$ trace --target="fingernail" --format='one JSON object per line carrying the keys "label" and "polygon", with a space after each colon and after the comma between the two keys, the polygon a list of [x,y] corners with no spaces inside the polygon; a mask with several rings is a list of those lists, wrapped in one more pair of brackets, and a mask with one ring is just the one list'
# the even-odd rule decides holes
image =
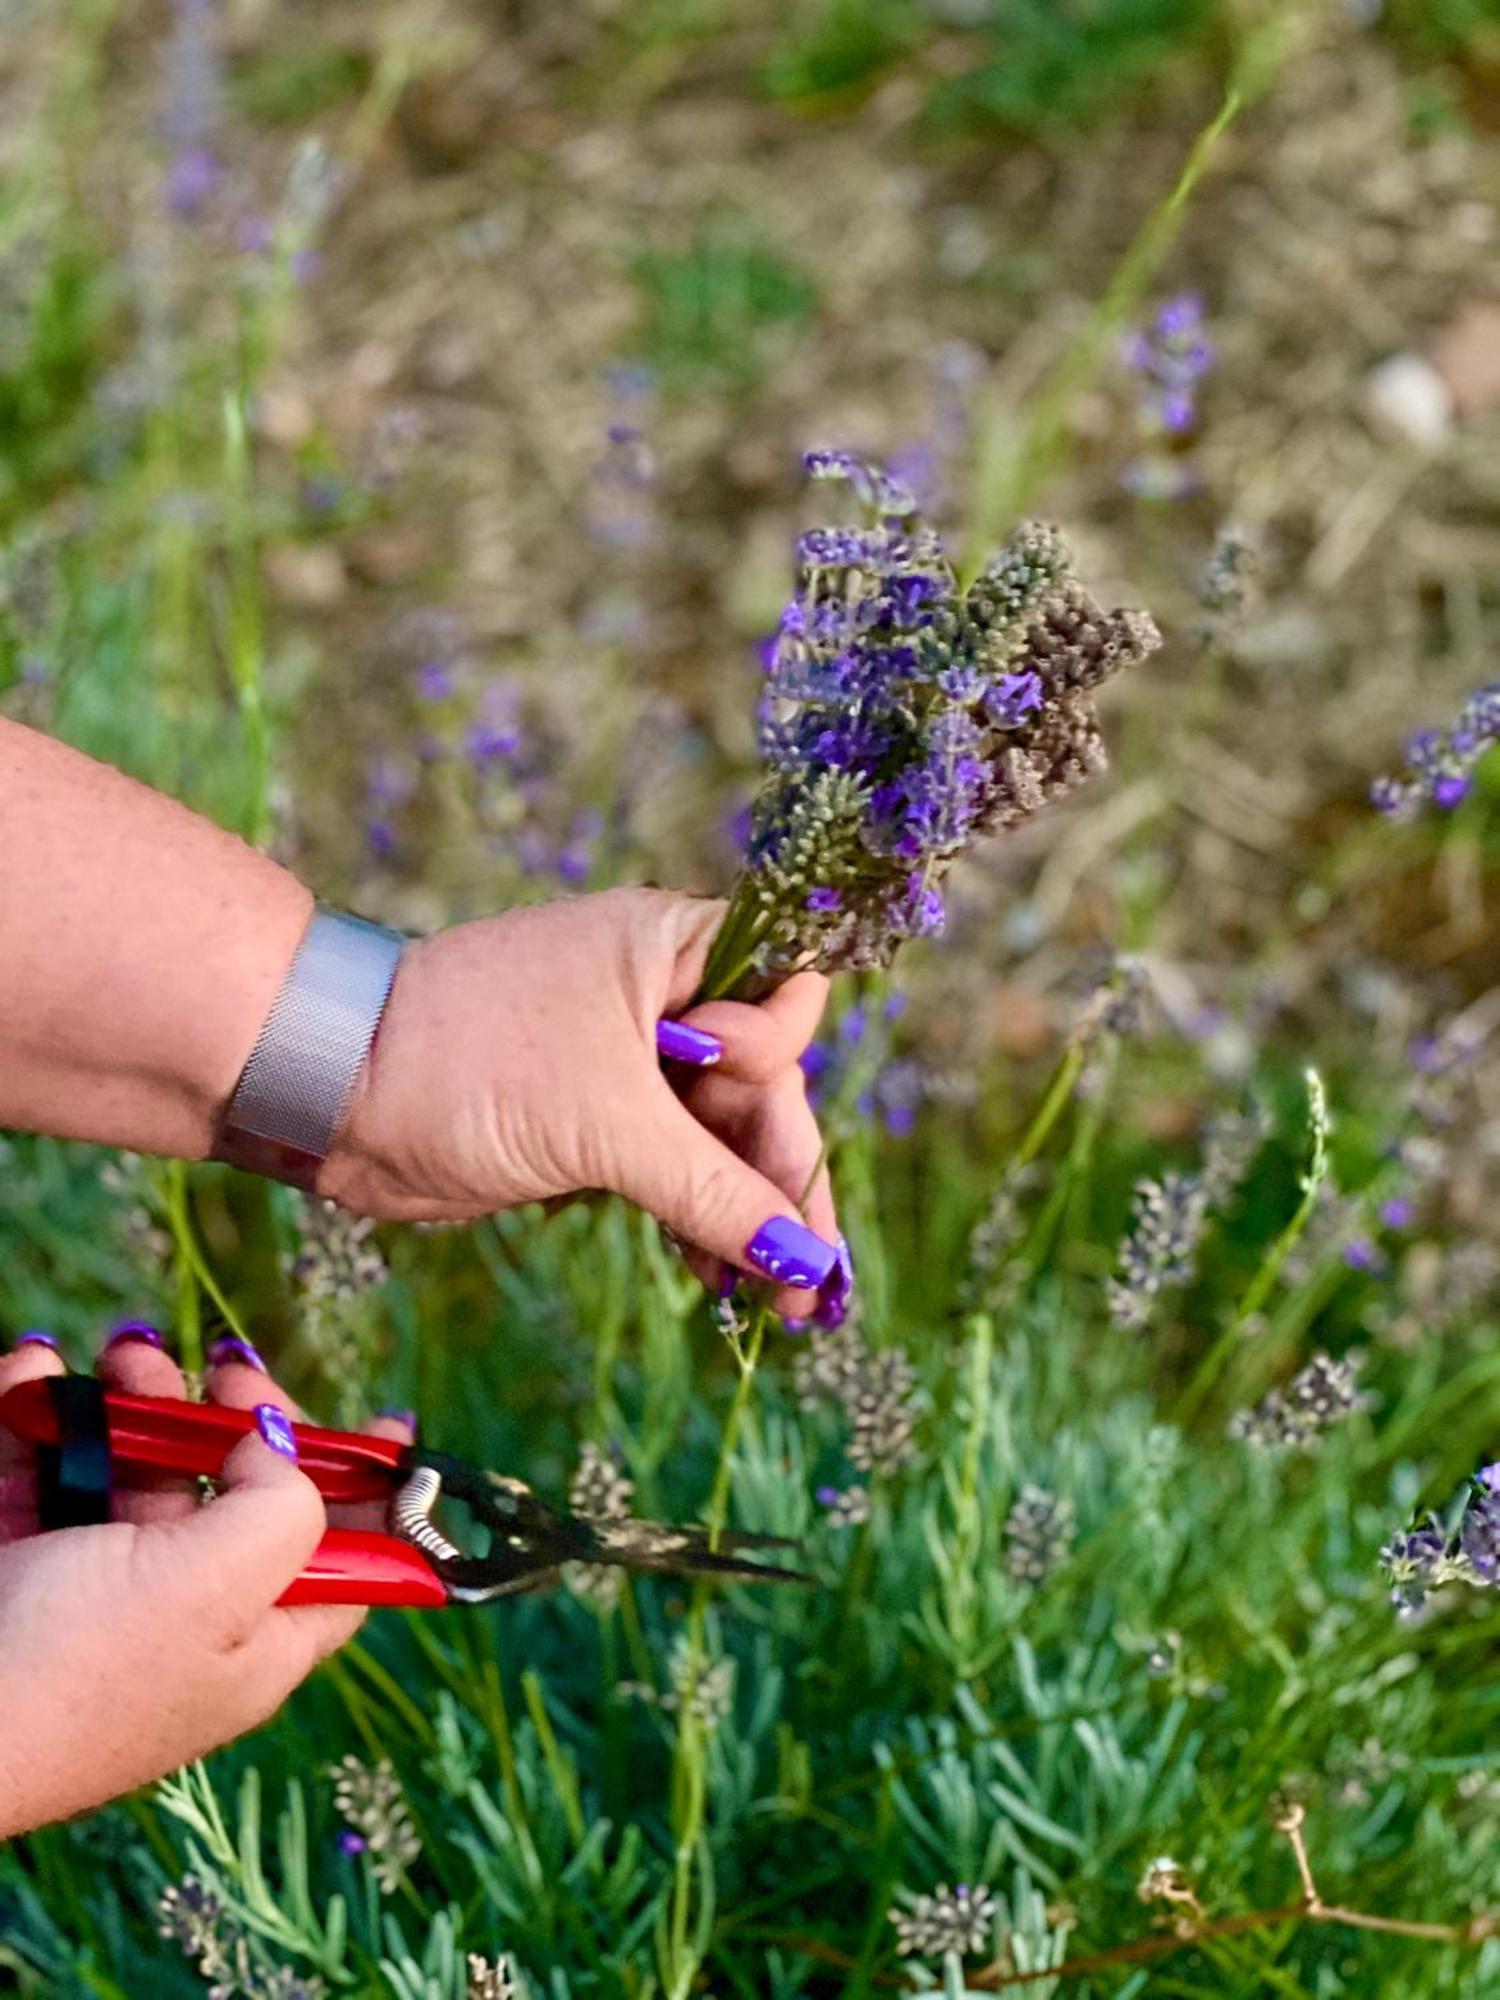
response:
{"label": "fingernail", "polygon": [[417,1428],[417,1416],[413,1410],[403,1409],[384,1409],[375,1413],[379,1419],[398,1422],[415,1435]]}
{"label": "fingernail", "polygon": [[818,1303],[812,1316],[822,1329],[832,1330],[842,1326],[847,1319],[853,1292],[854,1275],[851,1255],[846,1241],[841,1235],[837,1244],[837,1259],[834,1269],[819,1288]]}
{"label": "fingernail", "polygon": [[803,1224],[784,1216],[776,1216],[767,1221],[756,1233],[745,1249],[746,1261],[757,1271],[785,1285],[815,1289],[827,1278],[837,1262],[837,1249]]}
{"label": "fingernail", "polygon": [[295,1463],[298,1459],[298,1448],[291,1422],[283,1411],[274,1404],[264,1403],[255,1407],[253,1413],[261,1437],[271,1449]]}
{"label": "fingernail", "polygon": [[128,1319],[115,1323],[105,1344],[106,1352],[121,1344],[129,1342],[138,1342],[162,1351],[165,1345],[161,1331],[143,1320]]}
{"label": "fingernail", "polygon": [[658,1022],[656,1030],[656,1044],[658,1052],[664,1058],[699,1067],[708,1067],[720,1061],[724,1052],[723,1044],[716,1036],[678,1021],[665,1019]]}
{"label": "fingernail", "polygon": [[781,1323],[784,1333],[793,1337],[799,1337],[806,1334],[813,1321],[806,1318],[796,1317],[783,1317]]}
{"label": "fingernail", "polygon": [[726,1264],[721,1266],[717,1289],[717,1296],[720,1301],[726,1301],[732,1299],[739,1286],[740,1274],[736,1268]]}
{"label": "fingernail", "polygon": [[209,1364],[216,1367],[234,1363],[248,1366],[261,1373],[268,1373],[264,1359],[250,1342],[231,1334],[225,1334],[216,1338],[209,1347],[207,1357]]}
{"label": "fingernail", "polygon": [[43,1329],[27,1329],[19,1335],[15,1343],[16,1348],[31,1344],[43,1346],[57,1353],[61,1352],[59,1343],[53,1335]]}

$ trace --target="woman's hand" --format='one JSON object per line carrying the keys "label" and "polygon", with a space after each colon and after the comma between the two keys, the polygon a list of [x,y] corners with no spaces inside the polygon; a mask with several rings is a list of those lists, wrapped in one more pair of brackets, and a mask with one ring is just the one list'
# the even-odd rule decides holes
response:
{"label": "woman's hand", "polygon": [[[379,1527],[379,1508],[326,1511],[312,1482],[256,1435],[241,1441],[226,1463],[222,1495],[203,1507],[191,1482],[164,1479],[151,1488],[118,1492],[111,1524],[38,1534],[34,1451],[0,1430],[0,1838],[69,1816],[155,1779],[265,1721],[317,1664],[354,1634],[364,1613],[345,1607],[278,1608],[277,1599],[303,1567],[332,1517],[346,1525]],[[143,1395],[182,1397],[184,1378],[148,1328],[119,1333],[102,1354],[97,1372],[111,1387]],[[297,1414],[249,1348],[224,1340],[211,1352],[208,1399],[237,1409],[268,1405]],[[0,1361],[0,1395],[27,1379],[65,1372],[61,1359],[44,1340],[33,1335]],[[409,1438],[407,1422],[387,1417],[369,1426],[376,1435]]]}
{"label": "woman's hand", "polygon": [[[318,1190],[359,1213],[404,1220],[468,1220],[516,1204],[592,1190],[613,1190],[651,1212],[698,1254],[689,1259],[710,1284],[725,1265],[777,1280],[783,1312],[838,1317],[849,1294],[849,1273],[798,1060],[816,1030],[827,992],[821,976],[799,974],[758,1006],[714,1001],[682,1015],[697,987],[724,905],[665,891],[616,890],[525,908],[439,932],[407,947],[368,1068],[338,1142],[319,1176]],[[711,1066],[661,1065],[657,1024],[676,1017],[705,1034],[722,1050]]]}

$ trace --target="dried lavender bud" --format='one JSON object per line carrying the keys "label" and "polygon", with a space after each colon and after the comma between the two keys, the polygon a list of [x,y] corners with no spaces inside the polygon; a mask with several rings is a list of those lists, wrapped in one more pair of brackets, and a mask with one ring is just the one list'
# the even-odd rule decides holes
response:
{"label": "dried lavender bud", "polygon": [[205,1980],[214,1981],[229,1976],[235,1932],[218,1897],[195,1876],[188,1873],[179,1884],[167,1887],[160,1897],[157,1910],[159,1935],[176,1944]]}
{"label": "dried lavender bud", "polygon": [[1127,954],[1115,958],[1086,999],[1074,1031],[1075,1039],[1086,1042],[1105,1035],[1128,1039],[1142,1034],[1153,995],[1148,969],[1140,960]]}
{"label": "dried lavender bud", "polygon": [[894,1473],[915,1456],[914,1428],[922,1410],[913,1367],[902,1349],[869,1350],[854,1317],[839,1328],[829,1331],[815,1328],[794,1363],[794,1383],[804,1409],[831,1401],[840,1407],[850,1423],[849,1458],[858,1470],[868,1473]]}
{"label": "dried lavender bud", "polygon": [[819,1487],[814,1494],[818,1504],[825,1509],[827,1519],[832,1526],[860,1525],[870,1518],[870,1499],[868,1487],[856,1484],[844,1489],[828,1486]]}
{"label": "dried lavender bud", "polygon": [[942,1884],[931,1894],[909,1895],[906,1909],[892,1909],[889,1917],[897,1933],[897,1953],[904,1957],[942,1957],[951,1953],[964,1958],[988,1950],[999,1905],[991,1891],[984,1887],[972,1888],[961,1884],[951,1889]]}
{"label": "dried lavender bud", "polygon": [[1014,1581],[1036,1583],[1044,1581],[1070,1551],[1076,1534],[1076,1510],[1070,1498],[1059,1497],[1038,1486],[1027,1483],[1013,1505],[1005,1525],[1005,1568]]}
{"label": "dried lavender bud", "polygon": [[972,1231],[969,1244],[969,1271],[965,1285],[965,1301],[971,1308],[997,1313],[1004,1309],[1021,1274],[1016,1269],[1012,1258],[1022,1239],[1022,1199],[1036,1183],[1037,1168],[1033,1166],[1006,1169],[987,1208]]}
{"label": "dried lavender bud", "polygon": [[1219,531],[1212,551],[1199,582],[1198,599],[1208,616],[1208,638],[1217,636],[1240,619],[1256,599],[1262,566],[1257,549],[1245,533],[1234,524],[1226,523]]}
{"label": "dried lavender bud", "polygon": [[350,1753],[331,1769],[336,1809],[365,1841],[377,1884],[386,1895],[394,1893],[422,1852],[421,1843],[394,1767],[385,1757],[372,1766]]}
{"label": "dried lavender bud", "polygon": [[[574,1514],[589,1520],[622,1520],[629,1517],[634,1485],[613,1459],[589,1441],[583,1445],[578,1466],[569,1489],[569,1506]],[[569,1564],[563,1572],[569,1588],[608,1609],[617,1602],[623,1585],[623,1571],[615,1566],[599,1564]]]}
{"label": "dried lavender bud", "polygon": [[687,1713],[707,1735],[715,1733],[732,1714],[735,1688],[735,1664],[732,1658],[724,1657],[711,1661],[704,1659],[688,1633],[683,1632],[674,1640],[668,1663],[669,1692],[660,1697],[660,1706],[665,1709]]}
{"label": "dried lavender bud", "polygon": [[807,1342],[796,1354],[793,1370],[794,1383],[802,1409],[811,1409],[828,1400],[849,1407],[859,1388],[868,1353],[857,1320],[851,1316],[842,1326],[829,1331],[814,1326]]}
{"label": "dried lavender bud", "polygon": [[519,1989],[514,1977],[511,1961],[507,1954],[501,1954],[492,1962],[479,1954],[470,1952],[467,1959],[467,2000],[516,2000]]}
{"label": "dried lavender bud", "polygon": [[289,1262],[289,1270],[308,1301],[346,1303],[384,1282],[390,1273],[378,1246],[371,1240],[376,1224],[371,1218],[352,1215],[332,1202],[310,1198],[303,1204],[299,1217],[300,1246]]}
{"label": "dried lavender bud", "polygon": [[325,2000],[327,1989],[325,1983],[318,1977],[306,1977],[285,1966],[280,1966],[259,1973],[252,1984],[247,1984],[244,1989],[248,2000]]}
{"label": "dried lavender bud", "polygon": [[268,1967],[258,1960],[245,1929],[226,1911],[220,1899],[193,1874],[163,1892],[158,1904],[158,1932],[164,1938],[178,1945],[206,1983],[206,2000],[325,2000],[326,1986],[319,1977],[306,1977],[280,1965]]}
{"label": "dried lavender bud", "polygon": [[960,590],[941,543],[918,515],[911,495],[880,468],[842,452],[814,452],[806,459],[810,476],[847,484],[867,517],[859,528],[813,528],[799,539],[799,582],[771,648],[759,728],[768,777],[753,809],[746,867],[704,977],[711,993],[743,992],[802,964],[830,970],[887,966],[905,939],[939,934],[945,922],[940,883],[950,864],[980,837],[1014,825],[1100,768],[1105,760],[1091,693],[1103,680],[1155,650],[1160,638],[1144,613],[1101,611],[1072,577],[1067,549],[1056,529],[1032,523],[1020,528],[968,591]]}
{"label": "dried lavender bud", "polygon": [[1108,1301],[1111,1318],[1122,1328],[1139,1332],[1149,1324],[1156,1303],[1164,1291],[1183,1287],[1192,1279],[1197,1251],[1208,1215],[1208,1196],[1200,1177],[1170,1172],[1159,1180],[1145,1179],[1138,1184],[1132,1204],[1133,1225],[1120,1249],[1120,1275],[1108,1284]]}
{"label": "dried lavender bud", "polygon": [[901,1350],[887,1349],[867,1356],[856,1391],[847,1405],[852,1428],[847,1451],[852,1465],[867,1473],[892,1474],[915,1456],[914,1429],[920,1410],[912,1364]]}
{"label": "dried lavender bud", "polygon": [[569,1488],[569,1507],[575,1513],[589,1519],[621,1519],[628,1516],[635,1486],[615,1460],[592,1443],[585,1443],[581,1451],[579,1464]]}
{"label": "dried lavender bud", "polygon": [[1187,1918],[1199,1918],[1203,1915],[1202,1906],[1190,1880],[1180,1865],[1171,1856],[1159,1856],[1148,1865],[1137,1887],[1138,1900],[1149,1905],[1164,1905],[1179,1908]]}
{"label": "dried lavender bud", "polygon": [[1262,1107],[1256,1106],[1246,1111],[1231,1110],[1217,1114],[1210,1120],[1204,1134],[1202,1165],[1198,1176],[1209,1213],[1220,1210],[1244,1177],[1264,1141],[1269,1128],[1269,1121]]}
{"label": "dried lavender bud", "polygon": [[1412,1618],[1424,1607],[1428,1594],[1451,1582],[1464,1582],[1477,1586],[1481,1582],[1461,1548],[1451,1540],[1431,1517],[1426,1523],[1392,1536],[1380,1552],[1380,1563],[1391,1586],[1391,1600],[1403,1618]]}
{"label": "dried lavender bud", "polygon": [[1254,1409],[1237,1413],[1229,1425],[1229,1435],[1257,1448],[1311,1447],[1322,1433],[1359,1406],[1356,1379],[1358,1356],[1336,1359],[1320,1353],[1283,1388],[1273,1388]]}
{"label": "dried lavender bud", "polygon": [[1500,680],[1478,688],[1466,701],[1455,723],[1446,730],[1422,730],[1407,743],[1405,773],[1378,778],[1372,788],[1372,802],[1380,812],[1398,821],[1414,820],[1428,803],[1443,811],[1452,811],[1471,793],[1475,768],[1500,739],[1500,684]]}

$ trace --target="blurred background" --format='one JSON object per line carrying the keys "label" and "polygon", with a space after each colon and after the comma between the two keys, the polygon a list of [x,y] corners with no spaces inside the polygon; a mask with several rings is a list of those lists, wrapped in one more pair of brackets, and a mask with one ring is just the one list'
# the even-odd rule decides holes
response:
{"label": "blurred background", "polygon": [[[958,546],[1011,524],[975,518],[976,477],[1004,451],[1241,64],[1246,99],[1123,325],[1069,391],[1056,447],[1013,496],[1063,521],[1099,594],[1150,604],[1170,644],[1123,697],[1113,789],[993,854],[968,889],[967,950],[941,967],[990,997],[947,1031],[1029,1052],[1049,1034],[1049,995],[1090,939],[1121,943],[1132,897],[1155,903],[1154,948],[1181,957],[1205,1005],[1230,961],[1302,988],[1333,967],[1370,1002],[1385,960],[1460,993],[1485,978],[1484,866],[1464,839],[1361,869],[1367,788],[1418,720],[1442,721],[1494,667],[1500,438],[1500,15],[1490,0],[1399,0],[1275,8],[1213,0],[649,0],[643,5],[174,3],[7,0],[0,98],[0,682],[6,707],[263,831],[322,891],[415,926],[574,884],[635,876],[721,887],[752,776],[756,649],[787,593],[804,447],[843,444],[897,461]],[[1154,316],[1185,306],[1193,358],[1164,391]]]}

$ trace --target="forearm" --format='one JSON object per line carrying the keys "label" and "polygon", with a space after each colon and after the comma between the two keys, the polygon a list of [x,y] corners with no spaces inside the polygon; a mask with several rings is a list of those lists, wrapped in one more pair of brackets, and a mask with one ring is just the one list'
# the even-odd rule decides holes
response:
{"label": "forearm", "polygon": [[312,912],[311,895],[284,868],[176,802],[18,723],[0,720],[0,1126],[40,1131],[179,1157],[203,1157]]}

